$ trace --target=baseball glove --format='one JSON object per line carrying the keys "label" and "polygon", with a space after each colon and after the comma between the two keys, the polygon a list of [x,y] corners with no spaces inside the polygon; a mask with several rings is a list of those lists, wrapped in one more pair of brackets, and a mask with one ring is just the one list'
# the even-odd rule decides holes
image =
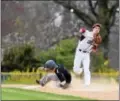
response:
{"label": "baseball glove", "polygon": [[99,35],[95,35],[94,38],[94,43],[96,44],[100,44],[102,41],[102,39],[100,35],[98,34]]}

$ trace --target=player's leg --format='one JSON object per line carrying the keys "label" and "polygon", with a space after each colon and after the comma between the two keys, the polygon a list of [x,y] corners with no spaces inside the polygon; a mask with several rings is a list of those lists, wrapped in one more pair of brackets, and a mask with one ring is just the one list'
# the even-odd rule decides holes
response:
{"label": "player's leg", "polygon": [[63,84],[59,83],[59,86],[64,89],[68,88],[70,85],[71,84],[67,83]]}
{"label": "player's leg", "polygon": [[74,62],[73,71],[76,72],[74,73],[78,75],[81,74],[82,70],[82,68],[80,68],[82,59],[82,53],[80,51],[76,51],[75,58],[74,57]]}
{"label": "player's leg", "polygon": [[89,85],[90,83],[91,78],[91,74],[89,69],[90,65],[90,54],[85,54],[85,56],[83,60],[83,64],[84,72],[84,79],[85,85]]}
{"label": "player's leg", "polygon": [[36,80],[36,82],[43,86],[47,83],[52,80],[53,81],[59,81],[59,80],[56,74],[54,73],[50,73],[44,76],[39,80]]}

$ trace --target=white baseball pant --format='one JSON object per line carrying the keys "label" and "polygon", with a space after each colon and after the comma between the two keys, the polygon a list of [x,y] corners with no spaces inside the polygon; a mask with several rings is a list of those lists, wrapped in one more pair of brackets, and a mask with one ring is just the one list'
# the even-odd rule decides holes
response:
{"label": "white baseball pant", "polygon": [[[84,81],[85,85],[89,85],[90,83],[91,76],[89,68],[90,64],[90,53],[85,53],[81,51],[77,50],[76,51],[74,62],[73,70],[76,74],[80,74],[84,69]],[[81,68],[81,64],[83,64],[83,69]]]}

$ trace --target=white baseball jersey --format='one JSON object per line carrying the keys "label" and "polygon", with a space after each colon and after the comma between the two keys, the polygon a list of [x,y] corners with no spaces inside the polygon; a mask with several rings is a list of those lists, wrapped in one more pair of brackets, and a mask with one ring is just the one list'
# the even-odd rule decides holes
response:
{"label": "white baseball jersey", "polygon": [[90,52],[92,47],[94,46],[92,45],[93,39],[93,33],[87,30],[86,29],[85,33],[82,34],[86,37],[84,39],[80,41],[81,40],[79,40],[77,48],[77,50],[82,49],[80,50]]}

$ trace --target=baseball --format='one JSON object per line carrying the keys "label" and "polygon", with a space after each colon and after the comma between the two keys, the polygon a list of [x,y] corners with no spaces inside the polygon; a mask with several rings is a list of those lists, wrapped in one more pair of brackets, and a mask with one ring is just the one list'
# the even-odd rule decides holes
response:
{"label": "baseball", "polygon": [[72,9],[70,9],[70,12],[74,12],[74,10]]}

